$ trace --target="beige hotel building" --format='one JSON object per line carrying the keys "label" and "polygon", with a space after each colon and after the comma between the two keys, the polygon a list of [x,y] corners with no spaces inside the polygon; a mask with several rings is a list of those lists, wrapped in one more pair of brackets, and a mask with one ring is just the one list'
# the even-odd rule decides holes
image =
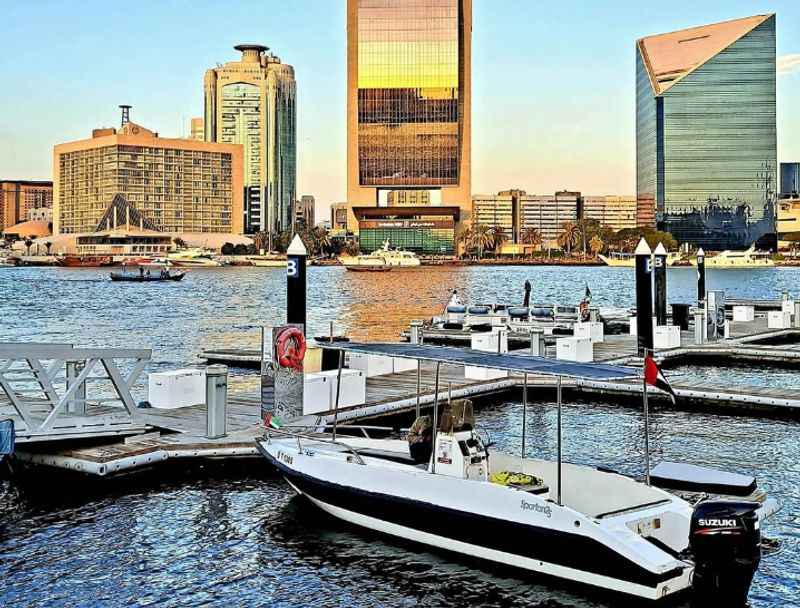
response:
{"label": "beige hotel building", "polygon": [[[121,129],[94,129],[92,138],[55,145],[53,161],[53,230],[55,234],[76,234],[93,232],[114,227],[107,225],[112,216],[114,226],[124,223],[133,213],[141,227],[169,233],[226,233],[241,234],[243,230],[243,150],[241,145],[214,143],[185,139],[162,138],[156,133],[127,120],[124,113]],[[124,199],[124,212],[119,201]]]}

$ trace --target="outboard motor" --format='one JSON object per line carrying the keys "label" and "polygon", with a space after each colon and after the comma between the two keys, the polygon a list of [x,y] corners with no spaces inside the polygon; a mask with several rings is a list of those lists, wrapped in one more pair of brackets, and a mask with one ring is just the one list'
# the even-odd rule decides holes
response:
{"label": "outboard motor", "polygon": [[757,510],[760,506],[754,502],[716,500],[700,503],[695,507],[691,522],[689,544],[695,563],[693,590],[697,597],[706,605],[706,600],[710,600],[712,604],[722,606],[746,606],[748,592],[761,558],[761,538]]}

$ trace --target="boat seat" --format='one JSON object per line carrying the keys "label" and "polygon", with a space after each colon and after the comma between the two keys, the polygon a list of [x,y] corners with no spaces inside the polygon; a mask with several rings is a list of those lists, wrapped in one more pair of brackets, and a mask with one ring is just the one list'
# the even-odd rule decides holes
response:
{"label": "boat seat", "polygon": [[406,464],[415,466],[418,464],[410,455],[398,452],[383,450],[372,448],[359,448],[357,451],[360,455],[369,457],[378,458],[401,464]]}

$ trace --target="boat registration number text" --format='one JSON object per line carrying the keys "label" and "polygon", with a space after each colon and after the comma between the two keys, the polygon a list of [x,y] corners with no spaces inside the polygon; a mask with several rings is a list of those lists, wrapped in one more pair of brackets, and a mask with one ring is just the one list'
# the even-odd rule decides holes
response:
{"label": "boat registration number text", "polygon": [[278,451],[276,457],[277,455],[277,459],[289,465],[293,464],[293,457],[281,451]]}

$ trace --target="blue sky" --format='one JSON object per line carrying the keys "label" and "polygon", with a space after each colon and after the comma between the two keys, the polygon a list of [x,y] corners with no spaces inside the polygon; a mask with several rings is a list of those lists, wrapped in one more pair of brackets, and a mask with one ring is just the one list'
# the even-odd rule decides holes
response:
{"label": "blue sky", "polygon": [[[262,42],[295,68],[298,84],[298,193],[316,195],[319,214],[330,202],[343,200],[345,191],[345,0],[149,1],[111,3],[88,0],[71,2],[0,0],[4,18],[0,23],[0,178],[51,179],[53,144],[88,137],[93,127],[118,125],[118,103],[132,103],[134,120],[167,136],[185,135],[189,118],[202,115],[202,81],[205,68],[238,58],[231,46],[241,42]],[[486,193],[514,186],[542,194],[566,187],[590,194],[632,194],[634,190],[634,40],[641,36],[766,12],[777,12],[779,62],[794,67],[778,74],[779,160],[800,160],[800,1],[672,0],[668,2],[612,1],[474,0],[473,64],[473,192]]]}

